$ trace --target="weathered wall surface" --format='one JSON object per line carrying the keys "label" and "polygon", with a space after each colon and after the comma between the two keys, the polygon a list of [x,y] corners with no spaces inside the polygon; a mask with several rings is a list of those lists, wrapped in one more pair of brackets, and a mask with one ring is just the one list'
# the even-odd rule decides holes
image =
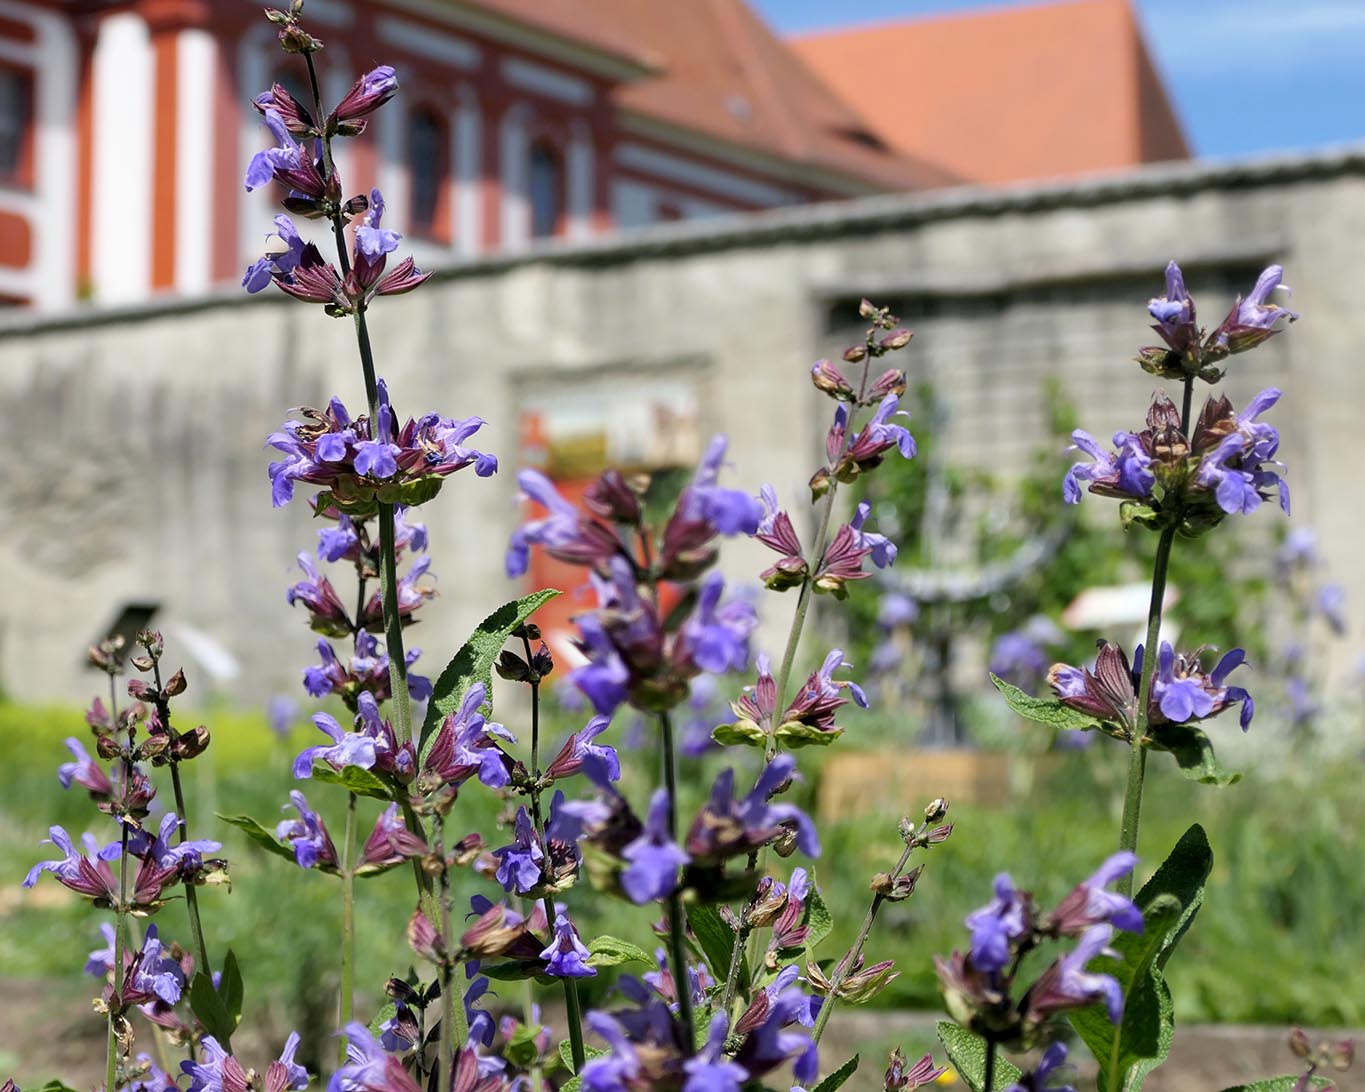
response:
{"label": "weathered wall surface", "polygon": [[[1125,360],[1150,340],[1144,307],[1169,256],[1185,263],[1197,300],[1205,283],[1209,324],[1260,263],[1282,260],[1304,318],[1286,338],[1233,363],[1226,387],[1235,401],[1272,382],[1287,392],[1272,418],[1285,434],[1297,520],[1317,527],[1330,564],[1355,604],[1365,603],[1365,572],[1354,563],[1365,518],[1353,451],[1365,405],[1362,239],[1365,235],[1365,151],[1305,160],[1171,168],[1056,188],[884,198],[650,230],[623,242],[561,248],[449,269],[418,293],[379,301],[371,316],[380,367],[403,413],[430,410],[489,419],[479,445],[504,457],[502,473],[490,482],[461,473],[427,509],[442,594],[409,638],[442,659],[479,616],[513,591],[502,575],[502,550],[517,515],[514,479],[518,406],[529,394],[633,384],[646,376],[688,377],[701,393],[703,430],[728,432],[737,483],[775,482],[783,496],[796,497],[818,458],[827,411],[805,378],[812,359],[847,342],[827,320],[831,302],[866,294],[907,299],[918,338],[902,357],[949,397],[951,458],[998,466],[1035,447],[1044,374],[1064,380],[1096,435],[1136,424],[1154,382]],[[354,405],[363,401],[350,324],[289,300],[232,297],[10,325],[0,331],[0,412],[5,428],[0,527],[0,686],[23,698],[81,699],[94,681],[81,668],[81,650],[128,602],[159,602],[161,624],[186,623],[222,642],[244,665],[243,694],[252,700],[294,686],[311,638],[283,601],[294,555],[314,542],[304,504],[271,512],[263,441],[292,405],[320,404],[334,391]],[[758,549],[742,543],[726,562],[737,577],[765,565]],[[1359,627],[1334,669],[1341,671],[1360,651]]]}

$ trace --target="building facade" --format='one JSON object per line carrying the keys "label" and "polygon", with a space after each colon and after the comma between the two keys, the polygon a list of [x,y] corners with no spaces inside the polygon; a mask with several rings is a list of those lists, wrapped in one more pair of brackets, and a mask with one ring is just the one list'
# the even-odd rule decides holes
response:
{"label": "building facade", "polygon": [[[306,25],[326,44],[318,59],[324,100],[335,103],[358,74],[382,62],[395,65],[403,91],[372,134],[340,144],[339,165],[348,195],[379,187],[387,196],[392,226],[406,234],[421,264],[522,246],[535,237],[589,238],[609,229],[944,183],[951,175],[869,141],[858,120],[737,0],[711,0],[697,7],[629,0],[307,0]],[[274,211],[266,194],[243,192],[244,165],[269,139],[249,101],[277,80],[300,92],[306,83],[299,58],[282,54],[258,4],[233,0],[0,0],[0,300],[52,311],[84,302],[118,305],[166,295],[195,296],[235,281],[260,251]]]}
{"label": "building facade", "polygon": [[[457,474],[421,513],[429,525],[440,594],[411,635],[434,672],[492,605],[525,590],[503,576],[503,549],[521,514],[514,477],[518,465],[560,460],[567,475],[591,438],[591,457],[671,465],[685,473],[700,440],[722,431],[730,437],[730,481],[754,488],[771,481],[784,501],[797,502],[821,452],[829,405],[809,385],[810,362],[847,345],[859,296],[893,302],[917,333],[903,360],[916,380],[931,380],[947,401],[946,457],[955,465],[1005,471],[1024,462],[1043,432],[1045,379],[1062,381],[1094,435],[1131,427],[1157,383],[1130,361],[1136,346],[1152,341],[1144,302],[1160,289],[1165,261],[1178,257],[1205,312],[1212,314],[1271,260],[1284,263],[1302,318],[1289,333],[1231,364],[1224,388],[1238,405],[1266,385],[1286,392],[1274,412],[1294,494],[1293,524],[1311,524],[1351,602],[1365,602],[1365,577],[1355,559],[1365,522],[1352,452],[1365,392],[1357,351],[1365,336],[1358,240],[1365,234],[1365,149],[1314,157],[1227,164],[1156,167],[1092,182],[876,197],[645,229],[635,234],[445,263],[419,292],[380,300],[370,314],[379,365],[402,411],[486,417],[478,444],[503,460],[493,480]],[[264,440],[292,406],[363,400],[351,326],[277,294],[161,301],[59,316],[16,315],[0,326],[0,417],[7,422],[7,455],[0,467],[0,572],[0,687],[24,699],[80,700],[89,688],[81,652],[117,618],[150,609],[181,645],[206,638],[240,665],[233,699],[250,701],[296,686],[313,640],[284,600],[295,555],[316,541],[305,504],[271,511]],[[724,552],[729,577],[750,581],[772,558],[754,543],[737,542]],[[1340,677],[1363,651],[1359,622],[1328,665]],[[1263,535],[1284,517],[1270,504],[1228,534]],[[186,654],[202,695],[207,664]]]}

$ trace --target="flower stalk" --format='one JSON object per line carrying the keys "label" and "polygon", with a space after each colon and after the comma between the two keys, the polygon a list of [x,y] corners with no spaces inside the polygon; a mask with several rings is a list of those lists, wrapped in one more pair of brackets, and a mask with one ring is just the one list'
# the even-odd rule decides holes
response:
{"label": "flower stalk", "polygon": [[[530,793],[532,819],[537,838],[549,859],[548,844],[541,804],[541,770],[539,764],[540,724],[540,690],[541,678],[534,665],[536,661],[531,647],[530,632],[523,626],[520,634],[529,671],[528,681],[531,691],[531,774],[532,786]],[[575,978],[564,976],[561,980],[564,995],[574,1072],[580,1072],[586,1060],[582,1025],[582,1009]],[[553,896],[548,895],[542,900],[547,922],[553,927],[556,916]]]}
{"label": "flower stalk", "polygon": [[[836,967],[830,981],[830,985],[812,1033],[813,1040],[818,1044],[836,1004],[838,992],[847,976],[857,965],[858,959],[874,924],[880,908],[886,897],[881,891],[876,891],[873,896],[861,927],[853,946]],[[908,862],[914,843],[908,843],[890,877],[892,881],[900,877]]]}
{"label": "flower stalk", "polygon": [[[668,897],[669,957],[679,1008],[679,1019],[681,1023],[684,1056],[689,1057],[695,1052],[695,1040],[692,1011],[691,983],[687,963],[681,890],[675,887]],[[676,759],[671,718],[666,711],[658,714],[661,731],[664,787],[668,795],[667,826],[669,840],[676,844],[678,840]]]}
{"label": "flower stalk", "polygon": [[[355,971],[355,933],[354,900],[357,828],[357,797],[355,793],[348,793],[348,798],[341,874],[342,912],[340,1014],[339,1026],[344,1028],[352,1021]],[[339,1043],[340,1063],[345,1065],[347,1042],[344,1035]]]}
{"label": "flower stalk", "polygon": [[[1170,558],[1177,527],[1171,524],[1161,530],[1155,554],[1145,645],[1137,699],[1137,704],[1120,829],[1119,850],[1137,851],[1148,748],[1143,743],[1150,717],[1150,698],[1157,665],[1161,622]],[[1189,436],[1194,376],[1184,378],[1181,418],[1181,433]],[[1134,876],[1130,873],[1121,879],[1119,889],[1124,896],[1132,896]]]}

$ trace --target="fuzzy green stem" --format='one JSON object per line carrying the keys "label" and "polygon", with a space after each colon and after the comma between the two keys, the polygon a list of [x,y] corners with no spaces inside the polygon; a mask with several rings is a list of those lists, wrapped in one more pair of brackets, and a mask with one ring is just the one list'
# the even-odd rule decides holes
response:
{"label": "fuzzy green stem", "polygon": [[729,1017],[735,994],[743,960],[745,944],[752,931],[751,927],[743,923],[742,918],[740,926],[736,929],[728,974],[726,979],[720,1011]]}
{"label": "fuzzy green stem", "polygon": [[[463,1048],[469,1036],[463,996],[458,996],[455,986],[454,965],[447,956],[441,967],[441,1020],[439,1031],[437,1060],[438,1070],[438,1092],[451,1092],[455,1051]],[[441,860],[439,908],[441,936],[448,952],[453,950],[451,918],[451,893],[450,876],[444,841],[444,820],[438,813],[435,824],[436,850]]]}
{"label": "fuzzy green stem", "polygon": [[[339,1027],[344,1028],[352,1021],[355,971],[355,933],[354,898],[357,828],[357,797],[355,793],[348,793],[348,799],[341,873],[342,913],[341,934],[341,977]],[[339,1045],[340,1064],[346,1063],[347,1040],[343,1035]]]}
{"label": "fuzzy green stem", "polygon": [[[684,1057],[690,1057],[695,1051],[695,1037],[693,1023],[691,989],[687,963],[681,891],[676,887],[668,898],[669,944],[669,956],[675,990],[678,999]],[[662,739],[663,777],[668,796],[667,827],[670,841],[678,843],[677,808],[677,778],[672,724],[668,712],[660,712],[659,717]]]}
{"label": "fuzzy green stem", "polygon": [[[1172,523],[1161,530],[1155,555],[1142,667],[1140,675],[1118,849],[1137,852],[1145,777],[1147,752],[1144,741],[1150,721],[1149,711],[1150,699],[1159,653],[1160,628],[1171,553],[1177,527]],[[1188,438],[1190,430],[1193,392],[1193,376],[1184,380],[1182,400],[1181,431]],[[1131,897],[1134,884],[1134,874],[1130,872],[1119,880],[1118,889],[1123,895]]]}
{"label": "fuzzy green stem", "polygon": [[[120,882],[119,903],[116,909],[116,918],[113,963],[113,996],[119,1006],[124,988],[124,970],[127,888],[128,828],[126,823],[121,826]],[[116,1027],[119,1016],[117,1007],[111,1006],[108,1015],[106,1074],[106,1090],[116,1089],[117,1060],[119,1051]]]}
{"label": "fuzzy green stem", "polygon": [[389,658],[390,681],[395,715],[395,729],[400,745],[412,740],[412,732],[407,675],[401,619],[398,608],[398,585],[396,569],[395,524],[394,506],[381,503],[379,510],[381,581],[385,628],[386,648]]}
{"label": "fuzzy green stem", "polygon": [[[199,969],[212,978],[212,972],[197,899],[197,888],[192,879],[186,879],[184,884],[187,911],[195,943]],[[169,764],[177,814],[180,820],[178,840],[182,844],[189,839],[189,822],[179,763],[176,759],[172,758]],[[177,735],[171,724],[169,702],[163,695],[163,686],[159,658],[153,658],[153,678],[157,693],[156,705],[163,728],[175,739]],[[231,1051],[231,1041],[226,1037],[222,1044],[225,1050]]]}
{"label": "fuzzy green stem", "polygon": [[[786,645],[776,680],[776,708],[779,713],[785,709],[786,690],[813,594],[814,573],[819,569],[827,543],[838,483],[831,481],[819,514],[819,522],[814,547],[811,553],[810,569],[801,586]],[[769,738],[767,759],[771,760],[776,751],[776,738]]]}
{"label": "fuzzy green stem", "polygon": [[[532,672],[529,682],[531,693],[531,768],[532,788],[530,792],[532,819],[536,834],[546,852],[545,860],[549,861],[548,846],[540,801],[541,793],[541,771],[539,765],[540,725],[540,679],[533,669],[533,654],[529,637],[524,628],[521,634],[526,663]],[[564,976],[561,980],[566,1005],[571,1054],[575,1073],[580,1072],[586,1060],[582,1022],[582,1012],[576,979]],[[547,895],[543,902],[549,928],[553,931],[555,919],[554,899]]]}

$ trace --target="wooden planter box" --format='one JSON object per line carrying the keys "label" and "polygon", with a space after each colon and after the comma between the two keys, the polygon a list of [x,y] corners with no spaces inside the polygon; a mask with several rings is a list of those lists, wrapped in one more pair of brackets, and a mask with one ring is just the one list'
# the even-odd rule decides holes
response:
{"label": "wooden planter box", "polygon": [[1005,804],[1021,775],[1026,779],[1041,772],[1040,765],[1051,765],[1052,757],[1026,758],[1001,752],[963,749],[906,750],[902,749],[867,752],[836,752],[828,757],[821,772],[817,793],[817,808],[821,819],[842,819],[875,816],[917,815],[931,801],[940,796],[956,804]]}

